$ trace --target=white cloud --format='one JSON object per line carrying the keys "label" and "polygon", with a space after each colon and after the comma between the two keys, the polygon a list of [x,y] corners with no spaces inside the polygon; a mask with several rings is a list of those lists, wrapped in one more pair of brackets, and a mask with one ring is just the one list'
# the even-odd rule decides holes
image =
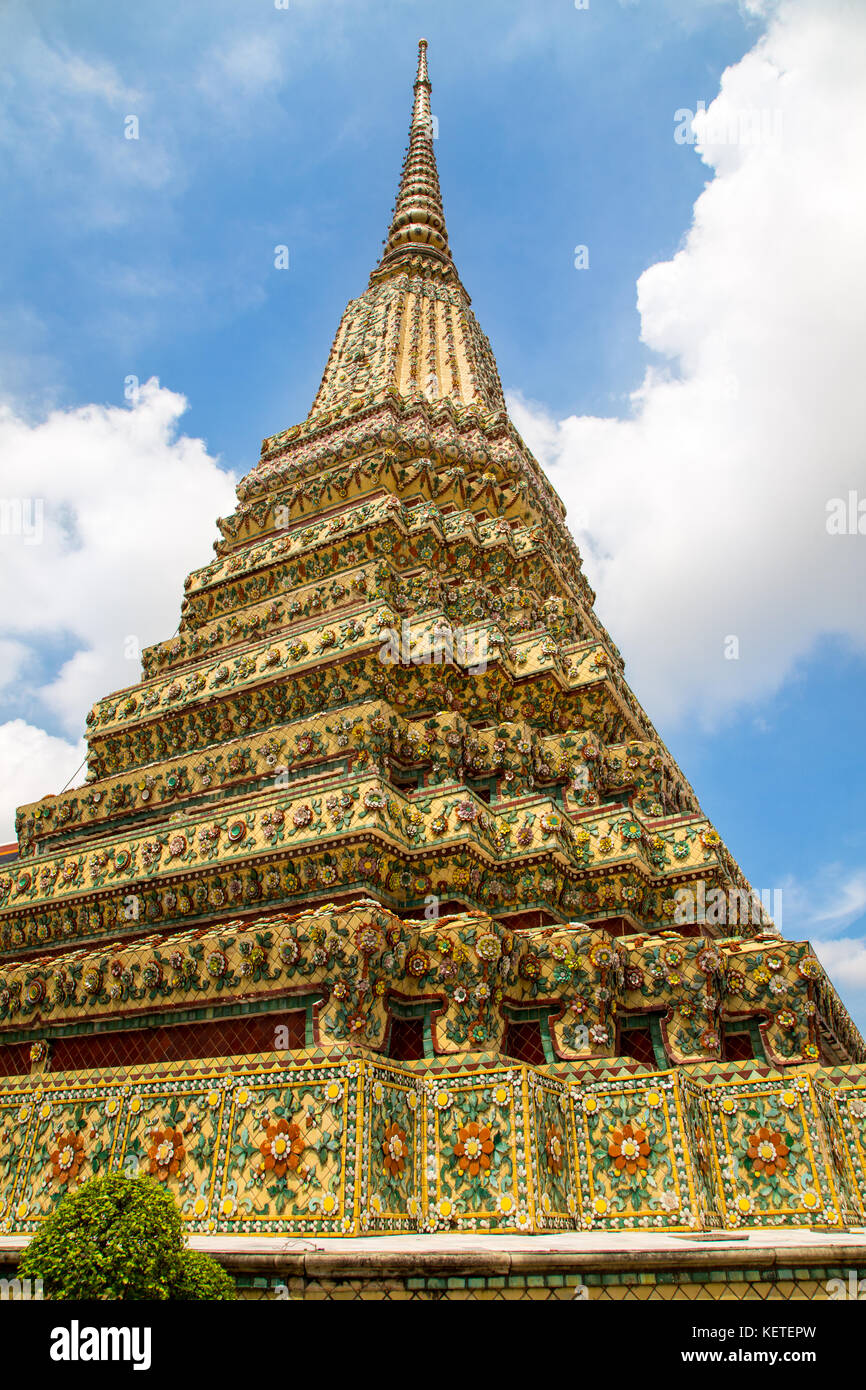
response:
{"label": "white cloud", "polygon": [[[603,618],[622,650],[637,694],[660,723],[697,714],[709,723],[748,701],[771,695],[822,635],[833,634],[866,651],[866,536],[827,534],[827,503],[854,490],[866,499],[866,391],[866,195],[858,172],[866,139],[862,78],[866,65],[866,8],[835,0],[782,0],[765,34],[746,57],[724,73],[720,93],[697,128],[738,126],[740,111],[764,112],[757,142],[696,147],[715,175],[695,204],[693,224],[674,260],[649,267],[637,283],[643,340],[668,361],[648,371],[628,420],[575,417],[556,422],[538,404],[511,398],[515,423],[545,464],[566,505]],[[725,659],[725,639],[738,638],[739,659]]]}
{"label": "white cloud", "polygon": [[[20,692],[42,703],[73,738],[83,729],[86,712],[93,700],[139,679],[140,663],[127,655],[132,638],[140,648],[171,635],[177,625],[185,575],[208,559],[215,534],[214,519],[234,508],[234,478],[219,468],[201,440],[178,435],[177,426],[187,401],[154,380],[144,385],[131,408],[92,406],[52,413],[38,425],[26,422],[8,408],[0,408],[0,497],[8,503],[0,546],[0,589],[11,597],[0,614],[0,658],[5,658],[9,681],[26,669],[27,658],[44,659],[46,639],[62,643],[73,655],[39,687]],[[8,810],[17,794],[14,782],[4,781],[2,801]],[[34,794],[58,789],[55,777]],[[47,745],[51,758],[59,754],[56,741]]]}
{"label": "white cloud", "polygon": [[80,769],[86,750],[84,740],[71,742],[55,737],[21,719],[17,719],[0,725],[0,765],[3,769],[2,798],[0,802],[0,843],[9,843],[15,839],[14,824],[16,806],[39,799],[49,793],[59,792],[67,783],[78,785],[84,777],[84,769]]}
{"label": "white cloud", "polygon": [[814,942],[814,949],[831,980],[837,988],[866,989],[866,941],[855,938],[838,938]]}
{"label": "white cloud", "polygon": [[866,937],[862,934],[866,912],[866,868],[836,862],[824,864],[810,879],[787,878],[781,886],[783,913],[776,918],[789,940],[809,940],[829,977],[841,994],[858,1027],[866,1030]]}
{"label": "white cloud", "polygon": [[0,690],[5,690],[17,680],[26,664],[30,653],[28,647],[20,641],[0,638]]}
{"label": "white cloud", "polygon": [[281,45],[283,33],[277,12],[275,24],[258,33],[251,33],[247,30],[223,35],[203,56],[196,85],[203,94],[224,106],[227,100],[258,98],[269,88],[281,83],[285,76],[285,65]]}
{"label": "white cloud", "polygon": [[819,937],[848,928],[866,913],[866,869],[836,862],[825,864],[808,880],[789,876],[781,885],[784,935],[794,939]]}
{"label": "white cloud", "polygon": [[[129,85],[115,64],[105,59],[72,51],[58,35],[50,34],[22,4],[13,3],[0,9],[0,47],[16,57],[7,67],[0,89],[0,148],[22,182],[35,182],[44,197],[46,180],[66,226],[120,227],[141,213],[141,199],[169,186],[175,194],[183,183],[181,167],[171,148],[165,119],[152,118],[152,93]],[[125,122],[128,115],[139,118],[139,138],[127,138]]]}
{"label": "white cloud", "polygon": [[837,924],[841,922],[848,923],[854,920],[866,911],[866,871],[862,870],[843,878],[842,882],[838,883],[835,894],[813,913],[812,920],[816,925],[831,923]]}

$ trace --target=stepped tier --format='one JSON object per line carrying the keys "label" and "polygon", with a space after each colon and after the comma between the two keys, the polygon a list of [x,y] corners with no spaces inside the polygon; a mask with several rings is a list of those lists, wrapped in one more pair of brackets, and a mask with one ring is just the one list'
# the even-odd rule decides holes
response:
{"label": "stepped tier", "polygon": [[[239,1004],[247,1014],[303,1012],[302,1040],[329,1050],[362,1048],[387,1055],[393,1007],[417,1004],[430,1016],[426,1052],[431,1058],[477,1051],[509,1052],[508,1023],[527,1017],[540,1022],[541,1062],[613,1058],[631,1020],[653,1016],[660,1023],[655,1060],[660,1066],[718,1060],[726,1026],[756,1022],[765,1060],[779,1067],[817,1059],[820,1037],[838,1062],[866,1062],[866,1049],[808,944],[783,941],[770,932],[751,942],[727,937],[713,942],[668,931],[657,937],[635,936],[613,941],[605,930],[574,923],[515,931],[479,911],[404,921],[369,899],[346,905],[327,904],[313,911],[231,920],[216,927],[144,936],[133,942],[38,957],[0,967],[0,1039],[14,1038],[18,1049],[43,1036],[46,1025],[63,1027],[65,1067],[92,1054],[93,1022],[119,1040],[115,1054],[133,1062],[138,1038],[123,1032],[155,1026],[167,1010],[174,1025],[206,1016],[228,1018]],[[6,1066],[25,1059],[3,1051]]]}
{"label": "stepped tier", "polygon": [[[33,1232],[62,1194],[105,1168],[154,1176],[177,1195],[188,1231],[343,1234],[395,1230],[549,1230],[804,1225],[862,1219],[866,1196],[859,1146],[866,1106],[866,1069],[860,1062],[829,1069],[801,1065],[824,1044],[862,1060],[864,1049],[809,948],[801,943],[719,941],[712,945],[678,936],[619,943],[579,925],[515,934],[479,912],[418,924],[367,902],[290,917],[282,914],[95,952],[79,951],[9,967],[0,981],[0,1055],[20,1073],[0,1086],[0,1219],[5,1228]],[[637,1008],[661,1020],[663,1049],[680,1064],[676,1073],[614,1055]],[[711,1061],[726,1028],[746,1018],[757,1026],[767,1055],[751,1063]],[[396,1012],[421,1024],[426,1057],[412,1063],[387,1061]],[[547,1066],[528,1066],[508,1052],[527,1043],[525,1019],[534,1019]]]}
{"label": "stepped tier", "polygon": [[394,391],[386,407],[365,407],[353,420],[322,423],[321,416],[264,441],[259,465],[238,484],[240,506],[234,517],[218,523],[226,539],[236,539],[246,526],[253,535],[273,508],[272,494],[306,507],[343,498],[353,488],[359,491],[379,475],[384,463],[390,464],[397,490],[412,484],[420,472],[467,486],[478,486],[486,473],[504,485],[533,493],[534,505],[556,521],[562,521],[566,510],[539,465],[503,411],[488,415],[473,409],[463,409],[448,400],[432,404],[418,397],[403,398]]}
{"label": "stepped tier", "polygon": [[587,808],[631,799],[636,812],[661,818],[676,811],[677,771],[660,747],[644,740],[604,747],[591,732],[543,735],[521,720],[478,729],[452,709],[425,721],[404,718],[382,699],[355,705],[350,715],[310,716],[282,727],[277,733],[260,733],[216,747],[206,763],[177,756],[149,769],[147,776],[130,781],[127,773],[20,808],[22,854],[71,847],[89,838],[91,829],[117,822],[121,811],[127,823],[158,823],[188,804],[221,799],[223,792],[246,791],[252,778],[268,789],[276,778],[308,779],[340,770],[347,759],[355,769],[379,767],[407,792],[414,778],[415,788],[465,780],[470,786],[500,782],[502,796],[525,797],[537,786],[551,786],[553,796],[567,796],[570,806]]}
{"label": "stepped tier", "polygon": [[[228,909],[270,901],[303,900],[337,891],[352,892],[375,885],[384,900],[396,906],[421,906],[427,898],[482,904],[508,917],[536,911],[555,921],[568,917],[576,907],[590,919],[611,919],[613,930],[669,927],[677,907],[676,889],[693,882],[702,894],[746,886],[707,820],[689,815],[644,824],[630,809],[586,808],[573,817],[554,797],[539,790],[495,804],[464,783],[446,783],[420,791],[401,790],[372,770],[350,771],[347,756],[285,775],[289,788],[252,794],[243,787],[215,809],[192,808],[135,829],[88,827],[88,847],[36,856],[0,878],[0,949],[7,951],[59,940],[140,930],[145,923],[166,926],[188,919],[213,919]],[[762,929],[762,910],[746,915],[740,929],[745,936]]]}

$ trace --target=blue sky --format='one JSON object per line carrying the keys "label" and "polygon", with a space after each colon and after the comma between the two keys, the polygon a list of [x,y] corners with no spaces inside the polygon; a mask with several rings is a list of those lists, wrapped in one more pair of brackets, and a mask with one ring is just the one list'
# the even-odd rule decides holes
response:
{"label": "blue sky", "polygon": [[[9,160],[4,307],[9,321],[25,325],[22,344],[33,367],[19,367],[34,402],[122,401],[125,375],[158,376],[190,398],[183,429],[202,436],[230,467],[245,471],[255,459],[260,437],[306,415],[344,302],[361,291],[381,249],[405,143],[417,38],[427,36],[439,129],[437,151],[453,248],[465,283],[498,355],[503,380],[557,413],[618,411],[644,372],[633,286],[643,268],[675,251],[707,174],[690,149],[673,141],[674,110],[713,99],[723,67],[743,55],[758,31],[729,4],[684,7],[598,3],[585,12],[563,3],[316,5],[257,3],[127,6],[36,2],[6,16],[8,108],[27,136]],[[42,46],[91,66],[97,74],[41,122],[31,103]],[[574,275],[573,248],[578,242],[592,247],[591,275]],[[290,274],[273,270],[274,243],[290,246]],[[122,139],[129,110],[141,120],[139,141]],[[16,73],[16,47],[27,74]]]}
{"label": "blue sky", "polygon": [[[827,537],[823,501],[865,485],[863,455],[862,179],[853,156],[862,135],[863,12],[845,1],[594,0],[583,10],[564,0],[366,4],[217,0],[125,6],[12,1],[0,14],[0,155],[4,192],[0,309],[0,396],[6,405],[4,496],[45,496],[46,545],[1,547],[7,613],[0,627],[0,748],[11,762],[8,803],[60,789],[80,760],[80,731],[91,700],[137,676],[119,655],[122,637],[158,641],[176,625],[184,573],[209,559],[214,516],[230,507],[233,481],[255,463],[262,437],[306,416],[345,302],[360,293],[381,250],[405,144],[417,39],[428,37],[440,177],[452,249],[522,429],[565,499],[602,615],[622,649],[634,687],[754,886],[784,890],[783,931],[815,938],[862,1027],[866,1024],[866,834],[858,718],[864,698],[864,536]],[[717,109],[785,105],[785,146],[756,150],[674,140],[676,111],[719,100]],[[123,390],[129,376],[155,385],[133,409]],[[720,659],[724,637],[741,637],[737,662]],[[290,270],[274,269],[275,245],[289,246]],[[588,246],[589,269],[575,270],[574,246]],[[123,138],[128,116],[138,117],[139,139]],[[722,389],[731,369],[739,385],[732,402]]]}

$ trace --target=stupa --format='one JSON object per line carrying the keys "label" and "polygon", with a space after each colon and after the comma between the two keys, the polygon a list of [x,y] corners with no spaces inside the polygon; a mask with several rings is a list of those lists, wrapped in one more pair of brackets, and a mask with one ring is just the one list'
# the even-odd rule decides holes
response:
{"label": "stupa", "polygon": [[17,857],[0,865],[0,1217],[5,1233],[32,1233],[62,1195],[106,1168],[151,1175],[176,1193],[190,1232],[250,1235],[666,1229],[833,1224],[864,1218],[865,1045],[809,945],[780,936],[627,683],[620,654],[601,622],[558,496],[509,419],[493,352],[473,313],[450,251],[435,159],[425,41],[420,43],[407,155],[383,254],[364,291],[344,312],[308,419],[263,441],[260,460],[237,487],[238,508],[220,521],[214,559],[188,576],[177,636],[144,651],[140,681],[99,701],[87,717],[87,784],[20,808]]}

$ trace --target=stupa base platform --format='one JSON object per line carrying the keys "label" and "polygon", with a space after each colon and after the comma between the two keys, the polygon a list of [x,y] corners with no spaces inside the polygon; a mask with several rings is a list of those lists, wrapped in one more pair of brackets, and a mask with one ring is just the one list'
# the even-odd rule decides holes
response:
{"label": "stupa base platform", "polygon": [[690,1237],[639,1232],[620,1233],[572,1232],[551,1236],[402,1236],[335,1240],[321,1245],[291,1241],[277,1252],[263,1242],[195,1236],[190,1243],[213,1254],[231,1271],[242,1299],[367,1300],[543,1300],[617,1301],[822,1300],[849,1296],[866,1272],[866,1230],[828,1234],[801,1230],[753,1231],[722,1234],[709,1245]]}
{"label": "stupa base platform", "polygon": [[624,1060],[538,1068],[482,1054],[431,1062],[397,1063],[350,1053],[328,1057],[316,1051],[73,1073],[38,1072],[0,1082],[0,1235],[33,1233],[64,1194],[106,1169],[153,1176],[176,1194],[189,1235],[257,1239],[376,1237],[422,1234],[434,1242],[453,1234],[479,1241],[523,1234],[694,1233],[741,1227],[779,1231],[854,1226],[866,1221],[866,1187],[862,1147],[866,1098],[866,1067],[772,1069],[752,1061],[650,1072]]}
{"label": "stupa base platform", "polygon": [[[570,1232],[552,1236],[467,1236],[450,1234],[333,1239],[327,1242],[297,1238],[281,1241],[259,1237],[192,1236],[188,1244],[217,1258],[235,1279],[239,1298],[246,1301],[463,1300],[571,1300],[595,1302],[642,1301],[828,1301],[858,1298],[859,1281],[866,1278],[866,1229],[831,1232],[753,1229],[720,1233],[707,1245],[699,1237],[643,1232],[614,1233]],[[0,1276],[11,1280],[28,1237],[0,1238]]]}

